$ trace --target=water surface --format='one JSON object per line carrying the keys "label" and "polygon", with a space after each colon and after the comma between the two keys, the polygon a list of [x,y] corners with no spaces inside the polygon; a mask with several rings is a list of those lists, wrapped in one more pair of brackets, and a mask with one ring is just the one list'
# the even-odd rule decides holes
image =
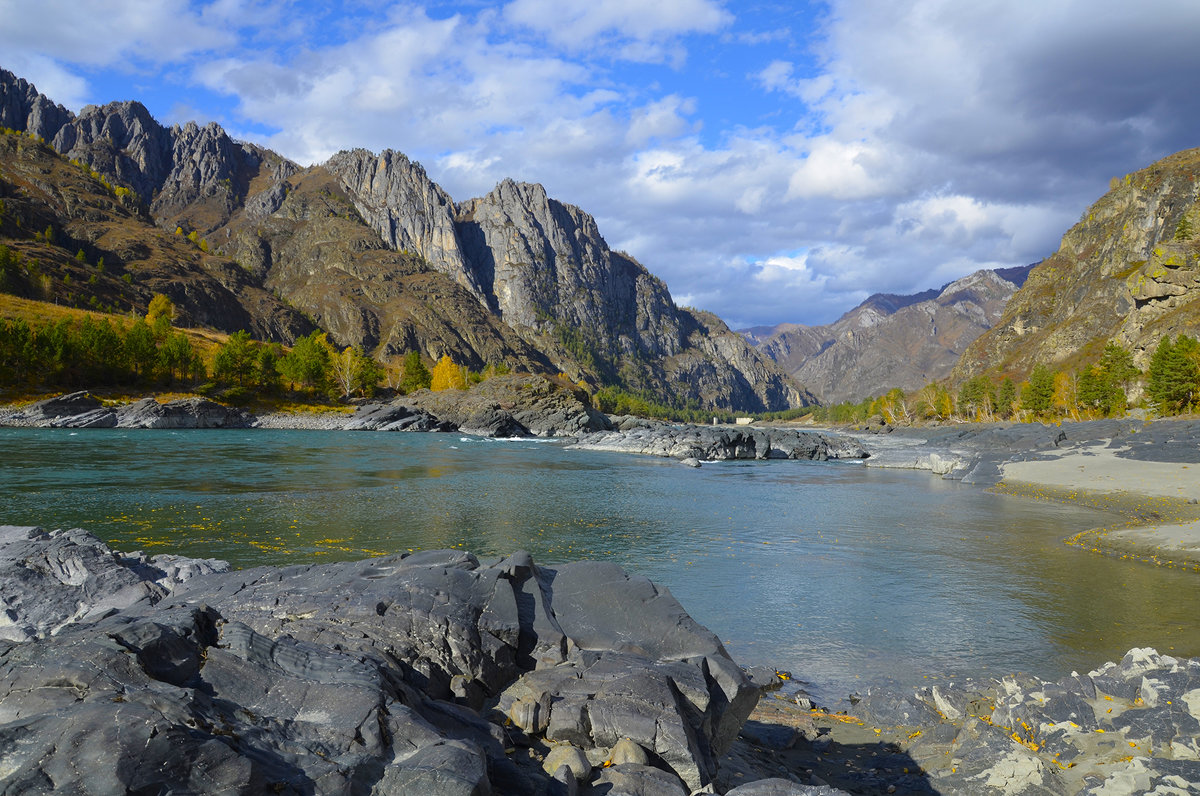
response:
{"label": "water surface", "polygon": [[738,661],[790,669],[828,702],[874,683],[912,684],[936,678],[1028,672],[1049,678],[1092,668],[1138,645],[1189,656],[1200,654],[1200,590],[1193,574],[1093,555],[1061,544],[1063,536],[1113,522],[1110,514],[992,494],[920,472],[882,470],[839,462],[731,462],[690,469],[670,460],[567,449],[553,442],[487,440],[452,434],[398,434],[294,431],[0,430],[0,523],[87,528],[118,549],[224,558],[239,566],[345,559],[418,549],[460,547],[488,557],[526,548],[541,563],[606,558],[669,587],[694,617],[718,634]]}

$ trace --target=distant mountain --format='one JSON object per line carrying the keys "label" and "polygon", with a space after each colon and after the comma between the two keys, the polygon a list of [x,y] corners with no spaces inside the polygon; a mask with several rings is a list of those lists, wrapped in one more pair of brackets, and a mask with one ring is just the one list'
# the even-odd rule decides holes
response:
{"label": "distant mountain", "polygon": [[1110,190],[1085,211],[1080,221],[1065,234],[1057,252],[1037,266],[1006,308],[997,324],[968,348],[953,375],[961,380],[980,373],[1005,374],[1022,379],[1039,363],[1068,368],[1097,359],[1107,341],[1115,341],[1133,352],[1135,363],[1144,368],[1163,335],[1200,334],[1200,149],[1190,149],[1172,155],[1112,183]]}
{"label": "distant mountain", "polygon": [[831,324],[823,326],[784,324],[770,331],[759,329],[749,338],[757,348],[784,368],[825,403],[861,400],[895,387],[911,391],[948,375],[966,346],[998,320],[1002,310],[1033,266],[994,271],[982,270],[942,287],[911,295],[875,294]]}
{"label": "distant mountain", "polygon": [[[217,124],[162,126],[136,101],[85,107],[77,116],[43,96],[30,84],[0,69],[0,125],[45,141],[39,149],[25,136],[6,136],[0,167],[0,198],[6,203],[0,238],[21,255],[38,261],[51,283],[24,281],[26,293],[77,303],[143,308],[153,291],[169,294],[189,320],[229,332],[245,327],[261,337],[288,342],[318,326],[340,345],[359,345],[383,359],[415,348],[431,359],[446,354],[475,369],[501,360],[537,372],[565,372],[574,379],[641,392],[666,402],[752,411],[791,408],[814,400],[782,370],[714,316],[676,307],[665,285],[630,256],[610,249],[589,214],[548,197],[542,186],[505,180],[486,196],[457,203],[428,178],[423,168],[397,152],[342,151],[323,165],[305,169],[266,149],[232,140]],[[85,262],[105,258],[106,274],[89,274],[68,262],[75,246],[85,249]],[[34,235],[47,225],[55,230],[52,244]],[[54,152],[80,164],[53,163]]]}

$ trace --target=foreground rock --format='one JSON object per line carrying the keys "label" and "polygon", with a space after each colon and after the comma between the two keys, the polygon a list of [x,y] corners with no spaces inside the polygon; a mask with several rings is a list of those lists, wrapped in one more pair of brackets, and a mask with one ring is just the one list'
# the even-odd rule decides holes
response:
{"label": "foreground rock", "polygon": [[542,569],[523,553],[485,563],[462,551],[436,551],[335,564],[225,572],[219,563],[115,554],[86,532],[0,527],[0,575],[8,640],[0,643],[0,791],[25,793],[90,792],[487,794],[635,793],[676,796],[711,789],[717,765],[760,695],[713,635],[693,621],[669,593],[610,564],[588,562]]}
{"label": "foreground rock", "polygon": [[698,460],[765,459],[802,459],[823,461],[830,459],[865,459],[869,454],[856,440],[846,437],[785,429],[747,429],[742,427],[681,425],[624,418],[619,425],[619,430],[589,435],[578,440],[572,447]]}
{"label": "foreground rock", "polygon": [[25,408],[7,413],[3,420],[4,425],[59,428],[114,428],[187,429],[247,428],[252,418],[244,411],[224,406],[203,398],[195,397],[159,403],[152,398],[146,398],[131,404],[116,406],[105,406],[99,399],[84,391],[69,394],[37,402]]}

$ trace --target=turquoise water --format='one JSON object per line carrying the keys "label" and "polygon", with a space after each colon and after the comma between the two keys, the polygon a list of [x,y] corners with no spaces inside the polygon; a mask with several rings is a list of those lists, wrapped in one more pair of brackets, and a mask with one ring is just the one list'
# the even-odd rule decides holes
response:
{"label": "turquoise water", "polygon": [[541,564],[602,557],[668,586],[694,617],[718,634],[739,662],[788,668],[828,702],[875,683],[911,684],[935,678],[1027,672],[1049,678],[1090,669],[1136,645],[1200,656],[1200,592],[1195,575],[1084,553],[1059,542],[1072,532],[1113,522],[1110,514],[992,494],[918,472],[879,470],[855,464],[772,461],[709,464],[698,470],[655,458],[568,450],[553,442],[487,440],[454,435],[278,431],[87,431],[0,429],[0,523],[87,528],[118,549],[224,558],[238,566],[343,559],[423,548],[463,547],[483,557],[527,548]]}

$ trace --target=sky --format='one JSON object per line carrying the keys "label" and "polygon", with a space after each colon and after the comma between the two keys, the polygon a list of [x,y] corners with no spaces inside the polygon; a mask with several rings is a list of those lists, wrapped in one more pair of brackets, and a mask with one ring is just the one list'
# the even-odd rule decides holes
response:
{"label": "sky", "polygon": [[667,283],[677,303],[716,312],[732,326],[830,322],[875,292],[914,293],[978,270],[1028,264],[1054,253],[1063,234],[1108,187],[1109,180],[1200,143],[1200,2],[1193,0],[813,0],[806,2],[698,0],[511,0],[504,2],[244,0],[0,0],[0,64],[72,110],[118,100],[139,100],[163,123],[218,121],[233,137],[265,145],[307,167],[347,148],[394,149],[417,161],[458,201],[485,194],[504,178],[543,183],[551,196],[592,213],[609,245],[632,255]]}

